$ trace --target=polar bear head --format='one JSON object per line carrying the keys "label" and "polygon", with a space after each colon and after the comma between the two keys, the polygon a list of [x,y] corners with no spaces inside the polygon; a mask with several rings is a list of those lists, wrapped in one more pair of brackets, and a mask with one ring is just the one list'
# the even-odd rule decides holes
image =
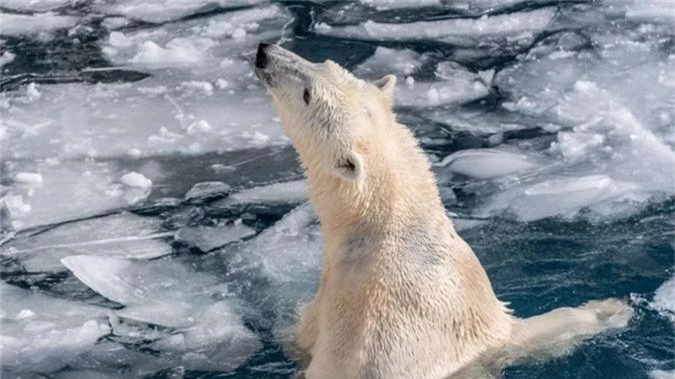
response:
{"label": "polar bear head", "polygon": [[394,122],[391,108],[396,77],[390,74],[373,83],[358,79],[337,64],[329,60],[322,63],[312,63],[276,45],[260,44],[256,58],[256,73],[265,83],[272,97],[274,106],[288,135],[306,167],[324,172],[330,172],[346,181],[361,182],[366,178],[368,155],[367,149],[372,149],[370,141],[376,140],[378,135],[385,133],[384,127]]}
{"label": "polar bear head", "polygon": [[372,82],[359,79],[334,62],[312,63],[287,50],[274,45],[259,44],[255,65],[256,74],[266,85],[285,130],[300,158],[307,175],[311,197],[318,212],[331,215],[348,214],[347,219],[372,218],[374,214],[390,214],[396,210],[430,202],[419,200],[426,195],[431,196],[436,206],[437,200],[437,189],[426,158],[408,128],[397,123],[392,109],[396,79],[392,74]]}

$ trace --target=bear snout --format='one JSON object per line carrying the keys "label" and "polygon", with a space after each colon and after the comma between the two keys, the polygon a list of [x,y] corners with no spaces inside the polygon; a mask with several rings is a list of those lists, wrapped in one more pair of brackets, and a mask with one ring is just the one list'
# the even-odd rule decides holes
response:
{"label": "bear snout", "polygon": [[271,45],[267,43],[260,43],[258,46],[255,62],[255,67],[261,69],[265,69],[268,64],[268,58],[266,50]]}

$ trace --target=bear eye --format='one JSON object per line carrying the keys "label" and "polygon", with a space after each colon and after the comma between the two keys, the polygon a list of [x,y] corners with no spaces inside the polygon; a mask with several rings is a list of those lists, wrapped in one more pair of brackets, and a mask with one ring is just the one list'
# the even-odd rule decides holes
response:
{"label": "bear eye", "polygon": [[303,99],[306,104],[309,105],[310,97],[310,93],[308,88],[305,88],[303,94]]}

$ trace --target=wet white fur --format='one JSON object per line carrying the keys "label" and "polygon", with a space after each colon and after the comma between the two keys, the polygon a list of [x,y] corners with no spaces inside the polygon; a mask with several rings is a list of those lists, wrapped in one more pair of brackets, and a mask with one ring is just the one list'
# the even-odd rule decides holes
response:
{"label": "wet white fur", "polygon": [[[397,123],[392,108],[395,78],[390,75],[373,84],[359,80],[333,62],[312,64],[277,48],[280,58],[276,62],[272,51],[267,71],[271,76],[269,89],[274,105],[306,171],[311,200],[320,218],[324,242],[323,268],[317,295],[304,307],[295,342],[312,356],[305,374],[308,379],[391,379],[465,377],[488,377],[490,373],[512,363],[564,354],[584,337],[626,324],[632,312],[624,302],[613,300],[593,302],[578,308],[565,308],[525,320],[515,318],[503,303],[497,299],[485,271],[471,249],[455,231],[440,200],[435,180],[426,157],[407,128]],[[309,106],[303,99],[305,89],[311,94]]]}

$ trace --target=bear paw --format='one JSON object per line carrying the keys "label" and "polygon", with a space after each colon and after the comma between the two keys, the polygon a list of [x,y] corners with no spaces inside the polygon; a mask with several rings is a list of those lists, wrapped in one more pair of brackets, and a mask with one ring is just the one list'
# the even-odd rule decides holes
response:
{"label": "bear paw", "polygon": [[609,299],[590,301],[579,308],[589,312],[590,312],[596,316],[598,322],[602,324],[606,328],[621,328],[626,326],[634,314],[632,307],[625,300],[614,298]]}

